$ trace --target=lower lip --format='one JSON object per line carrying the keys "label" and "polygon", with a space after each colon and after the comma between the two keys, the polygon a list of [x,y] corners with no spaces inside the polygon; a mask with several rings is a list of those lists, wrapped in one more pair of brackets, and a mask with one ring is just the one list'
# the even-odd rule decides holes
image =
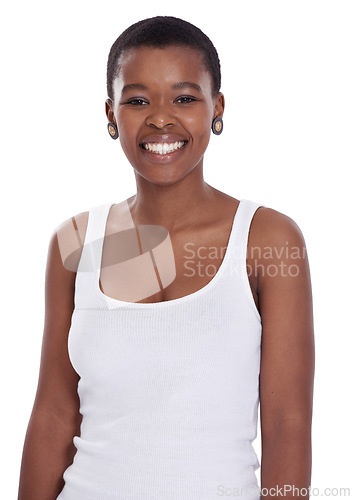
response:
{"label": "lower lip", "polygon": [[142,151],[145,157],[150,160],[157,163],[166,163],[174,161],[182,155],[185,149],[188,144],[188,142],[186,142],[182,147],[172,152],[171,152],[164,154],[153,153],[147,150],[146,150],[140,146],[140,148]]}

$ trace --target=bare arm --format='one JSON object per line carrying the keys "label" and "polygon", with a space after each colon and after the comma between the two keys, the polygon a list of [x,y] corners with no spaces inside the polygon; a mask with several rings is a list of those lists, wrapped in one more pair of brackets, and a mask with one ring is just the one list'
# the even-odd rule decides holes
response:
{"label": "bare arm", "polygon": [[79,412],[79,400],[77,392],[79,377],[73,368],[69,359],[67,343],[74,303],[75,272],[66,269],[63,264],[58,242],[58,233],[65,239],[65,232],[70,231],[69,224],[63,224],[51,237],[48,253],[45,282],[45,317],[38,385],[35,399],[26,434],[23,450],[19,484],[18,500],[55,500],[64,486],[63,472],[72,462],[76,449],[72,441],[75,435],[80,435],[81,414]]}
{"label": "bare arm", "polygon": [[[265,229],[261,235],[261,248],[268,247],[272,249],[271,257],[261,257],[262,271],[258,277],[258,296],[263,328],[262,333],[262,349],[260,383],[260,408],[262,443],[261,488],[264,489],[262,498],[309,498],[304,489],[309,488],[311,479],[311,430],[314,370],[315,365],[312,296],[309,266],[304,239],[299,227],[291,218],[268,208],[257,220]],[[289,491],[293,486],[299,490]]]}

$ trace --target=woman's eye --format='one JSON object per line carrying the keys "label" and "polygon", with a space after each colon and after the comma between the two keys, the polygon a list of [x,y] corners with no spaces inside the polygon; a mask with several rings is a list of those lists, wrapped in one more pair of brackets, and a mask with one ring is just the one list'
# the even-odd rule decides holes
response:
{"label": "woman's eye", "polygon": [[194,98],[187,96],[183,96],[178,98],[177,97],[176,102],[187,103],[189,103],[196,100],[194,99],[196,98]]}
{"label": "woman's eye", "polygon": [[129,101],[127,101],[127,104],[131,104],[137,106],[143,105],[144,104],[148,104],[142,99],[133,99]]}

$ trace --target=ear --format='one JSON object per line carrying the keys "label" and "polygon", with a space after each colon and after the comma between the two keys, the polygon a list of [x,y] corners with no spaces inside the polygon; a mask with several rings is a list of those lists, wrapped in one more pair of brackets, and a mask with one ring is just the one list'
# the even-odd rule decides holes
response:
{"label": "ear", "polygon": [[217,95],[214,99],[214,118],[219,117],[223,117],[224,110],[225,106],[225,102],[224,95],[220,92],[219,91]]}
{"label": "ear", "polygon": [[105,102],[105,109],[108,120],[110,122],[116,123],[116,120],[114,120],[113,103],[113,102],[109,97]]}

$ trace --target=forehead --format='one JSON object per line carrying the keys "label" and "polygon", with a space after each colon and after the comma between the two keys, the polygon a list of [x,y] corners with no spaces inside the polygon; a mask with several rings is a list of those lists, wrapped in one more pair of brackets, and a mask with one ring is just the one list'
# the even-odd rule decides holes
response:
{"label": "forehead", "polygon": [[211,77],[203,62],[203,54],[198,50],[190,47],[168,46],[164,48],[146,47],[130,48],[122,54],[119,60],[119,69],[118,74],[114,81],[114,88],[116,97],[125,85],[130,84],[142,84],[152,89],[157,89],[166,86],[170,86],[177,82],[190,81],[199,85],[202,89],[204,93],[211,92]]}

